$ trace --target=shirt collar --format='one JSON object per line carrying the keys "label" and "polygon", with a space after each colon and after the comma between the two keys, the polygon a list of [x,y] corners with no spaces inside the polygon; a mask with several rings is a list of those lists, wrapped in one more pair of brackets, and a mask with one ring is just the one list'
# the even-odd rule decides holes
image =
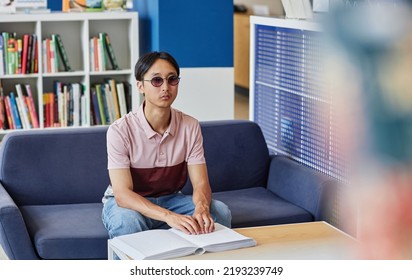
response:
{"label": "shirt collar", "polygon": [[[139,108],[138,113],[137,111],[139,122],[140,122],[145,133],[148,139],[152,138],[153,137],[158,133],[152,129],[152,128],[148,122],[144,114],[144,107],[145,101],[143,101]],[[165,133],[166,133],[173,136],[175,135],[176,127],[176,110],[172,108],[171,109],[171,120],[169,126],[166,131]]]}

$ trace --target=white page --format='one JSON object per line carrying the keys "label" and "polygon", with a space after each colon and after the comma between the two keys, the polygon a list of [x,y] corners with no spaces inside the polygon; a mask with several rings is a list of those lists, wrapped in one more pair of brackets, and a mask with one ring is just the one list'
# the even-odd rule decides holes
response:
{"label": "white page", "polygon": [[[169,229],[172,231],[200,247],[204,248],[208,251],[213,251],[215,252],[224,250],[228,250],[247,246],[253,246],[257,244],[253,239],[244,236],[236,232],[235,231],[217,223],[215,225],[215,231],[207,234],[191,235],[186,234],[176,229]],[[213,245],[217,244],[222,244],[222,246],[216,246],[213,249]]]}
{"label": "white page", "polygon": [[[134,259],[162,259],[187,255],[196,252],[197,246],[180,237],[168,230],[150,230],[137,233],[120,236],[112,239],[112,244],[119,249]],[[169,250],[170,254],[166,254]]]}

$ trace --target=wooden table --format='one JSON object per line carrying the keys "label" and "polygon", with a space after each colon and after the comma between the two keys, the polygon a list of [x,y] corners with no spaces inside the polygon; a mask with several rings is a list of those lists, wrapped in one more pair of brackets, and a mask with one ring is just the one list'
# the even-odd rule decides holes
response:
{"label": "wooden table", "polygon": [[334,260],[355,258],[354,252],[357,242],[354,238],[325,222],[310,222],[308,223],[301,223],[271,226],[255,227],[234,229],[238,232],[246,236],[254,238],[257,242],[257,246],[253,247],[229,251],[214,253],[206,253],[202,255],[192,255],[178,259],[214,259],[231,260],[242,259],[259,260],[286,259],[298,260],[313,259],[317,260],[330,259]]}

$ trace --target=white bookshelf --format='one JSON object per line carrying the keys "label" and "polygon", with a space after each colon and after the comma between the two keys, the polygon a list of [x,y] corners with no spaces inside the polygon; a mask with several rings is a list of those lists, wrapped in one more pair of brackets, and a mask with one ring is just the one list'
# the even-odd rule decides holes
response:
{"label": "white bookshelf", "polygon": [[[38,74],[20,74],[4,75],[0,76],[5,96],[11,91],[16,92],[15,83],[30,84],[35,101],[41,130],[44,128],[43,101],[43,92],[53,92],[53,84],[55,80],[65,83],[80,83],[84,85],[87,107],[90,113],[91,106],[90,93],[91,86],[96,83],[103,83],[105,79],[112,78],[118,81],[125,81],[131,85],[132,97],[132,109],[137,108],[141,101],[135,85],[134,70],[134,65],[139,56],[138,31],[138,14],[134,12],[106,12],[84,13],[63,13],[59,12],[47,14],[2,14],[0,18],[0,32],[15,32],[20,39],[25,33],[36,34],[38,39]],[[43,66],[42,40],[54,33],[60,34],[73,72],[44,73]],[[109,35],[120,70],[110,70],[98,72],[92,70],[90,66],[90,38],[98,35],[99,32],[105,32]],[[88,118],[84,126],[90,126],[90,114],[87,114]],[[5,134],[10,130],[0,130],[0,134]]]}

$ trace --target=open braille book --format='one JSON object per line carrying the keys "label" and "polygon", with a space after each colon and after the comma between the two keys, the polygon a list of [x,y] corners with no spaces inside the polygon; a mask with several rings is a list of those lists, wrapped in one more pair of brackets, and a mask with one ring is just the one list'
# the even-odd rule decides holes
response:
{"label": "open braille book", "polygon": [[254,239],[244,236],[231,229],[216,223],[214,232],[206,234],[194,235],[187,234],[175,229],[162,229],[145,231],[116,237],[110,240],[111,245],[115,253],[123,255],[123,258],[129,258],[139,260],[147,259],[148,260],[160,260],[181,257],[193,254],[202,254],[206,252],[217,252],[255,246],[256,242]]}

